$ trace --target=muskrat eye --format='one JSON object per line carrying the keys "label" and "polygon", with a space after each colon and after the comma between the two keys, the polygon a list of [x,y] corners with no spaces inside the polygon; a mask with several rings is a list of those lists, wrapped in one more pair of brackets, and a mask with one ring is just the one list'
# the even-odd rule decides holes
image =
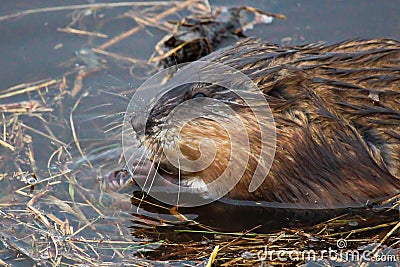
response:
{"label": "muskrat eye", "polygon": [[206,97],[206,95],[204,93],[200,92],[195,94],[194,94],[192,98],[195,98]]}

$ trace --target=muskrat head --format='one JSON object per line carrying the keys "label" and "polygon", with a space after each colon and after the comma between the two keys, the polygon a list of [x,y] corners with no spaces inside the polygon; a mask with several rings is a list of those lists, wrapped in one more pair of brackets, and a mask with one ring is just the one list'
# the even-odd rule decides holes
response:
{"label": "muskrat head", "polygon": [[[178,185],[181,193],[185,191],[199,194],[205,199],[216,199],[225,195],[234,188],[240,191],[248,192],[250,182],[255,173],[259,173],[261,180],[265,178],[272,161],[268,162],[267,157],[261,157],[263,142],[262,128],[273,129],[273,121],[265,116],[268,105],[256,98],[260,96],[254,86],[250,90],[243,85],[240,92],[212,82],[189,82],[172,87],[163,94],[149,101],[151,107],[145,121],[141,116],[141,111],[131,115],[131,123],[141,144],[145,147],[154,169],[165,178],[164,185]],[[263,122],[257,116],[257,112],[262,110],[263,116]],[[272,142],[274,135],[270,134],[265,142]],[[271,155],[273,146],[268,145],[269,151],[264,153]],[[259,185],[262,181],[256,181],[255,186]],[[248,104],[253,102],[255,106]],[[261,165],[257,171],[257,165]]]}

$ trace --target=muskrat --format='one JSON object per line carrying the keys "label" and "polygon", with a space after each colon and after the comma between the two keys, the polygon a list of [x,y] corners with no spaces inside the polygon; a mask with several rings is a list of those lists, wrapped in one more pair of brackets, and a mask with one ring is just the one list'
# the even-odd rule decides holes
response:
{"label": "muskrat", "polygon": [[[276,132],[275,157],[267,177],[253,193],[248,190],[251,178],[259,161],[251,155],[246,168],[239,182],[226,196],[227,198],[248,201],[263,201],[271,203],[300,203],[310,207],[316,206],[328,208],[365,205],[375,200],[392,196],[400,192],[400,42],[388,39],[360,39],[341,42],[332,45],[314,44],[290,47],[276,45],[252,39],[247,39],[232,46],[214,52],[201,60],[225,64],[246,74],[262,92],[274,117]],[[227,102],[226,88],[205,84],[200,85],[193,84],[170,90],[150,113],[144,132],[138,133],[138,137],[151,155],[150,159],[160,164],[157,170],[166,173],[169,182],[186,184],[187,186],[206,185],[218,177],[227,165],[226,154],[230,154],[229,137],[219,125],[213,122],[212,115],[189,122],[179,131],[173,126],[177,123],[169,120],[168,114],[179,104],[189,99],[202,97],[220,100],[230,105],[243,120],[250,139],[250,151],[231,155],[236,161],[258,152],[260,133],[251,111],[231,94]],[[218,149],[223,150],[216,153],[214,161],[204,170],[193,172],[182,171],[175,167],[159,149],[171,145],[174,136],[179,136],[177,143],[181,152],[186,158],[194,160],[199,157],[199,143],[205,138],[211,138]],[[161,138],[160,130],[167,126],[168,138]],[[131,121],[133,128],[138,129],[133,115]]]}

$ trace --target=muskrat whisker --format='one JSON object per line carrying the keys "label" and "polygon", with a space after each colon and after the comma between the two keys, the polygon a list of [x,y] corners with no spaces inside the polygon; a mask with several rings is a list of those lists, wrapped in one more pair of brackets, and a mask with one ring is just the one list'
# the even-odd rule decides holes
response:
{"label": "muskrat whisker", "polygon": [[132,116],[141,115],[145,115],[147,113],[146,110],[140,109],[135,109],[130,112],[132,112]]}
{"label": "muskrat whisker", "polygon": [[[148,195],[152,187],[157,173],[161,162],[161,158],[160,156],[157,164],[157,167],[154,172],[153,177],[151,181],[151,183],[147,192]],[[145,184],[147,183],[148,179],[150,176],[151,172],[149,172],[146,178]],[[152,163],[151,170],[154,167],[155,163],[155,161],[152,161]]]}
{"label": "muskrat whisker", "polygon": [[125,101],[127,102],[125,103],[130,103],[128,102],[132,99],[128,97],[129,96],[118,94],[119,93],[115,93],[103,90],[98,90],[98,92],[104,93],[117,98],[120,99],[118,100],[123,99]]}
{"label": "muskrat whisker", "polygon": [[[123,123],[118,121],[113,121],[115,122],[112,122],[106,125],[105,128],[104,133],[107,133],[119,128],[122,128],[124,124]],[[110,126],[111,126],[113,127],[110,127],[109,129],[105,129]],[[113,126],[111,125],[115,124],[117,125]]]}
{"label": "muskrat whisker", "polygon": [[[86,116],[78,121],[82,122],[86,122],[93,121],[99,119],[107,119],[115,117],[121,117],[125,116],[126,111],[109,114],[103,114],[95,115],[91,116],[90,114],[86,114],[90,111],[94,111],[94,109],[101,107],[107,107],[111,105],[109,104],[104,104],[96,106],[94,108],[86,109],[84,113]],[[85,118],[86,117],[88,118]]]}
{"label": "muskrat whisker", "polygon": [[93,121],[97,119],[103,119],[108,115],[104,114],[100,114],[102,115],[93,116],[82,120],[79,120],[80,123]]}
{"label": "muskrat whisker", "polygon": [[125,115],[125,112],[119,112],[112,115],[108,115],[103,119],[107,119],[115,117],[112,121],[108,123],[103,127],[104,129],[104,133],[107,133],[118,128],[122,128],[124,124],[124,121],[122,117],[123,116]]}
{"label": "muskrat whisker", "polygon": [[[116,117],[116,118],[107,124],[106,123],[105,128],[116,123],[124,124],[123,123],[125,122],[121,119],[123,118]],[[105,118],[111,118],[111,116],[107,117]]]}
{"label": "muskrat whisker", "polygon": [[92,107],[86,109],[85,112],[92,111],[98,108],[111,106],[115,105],[112,103],[105,103],[97,105],[96,105]]}
{"label": "muskrat whisker", "polygon": [[123,112],[119,112],[111,114],[108,114],[104,117],[107,119],[114,119],[113,122],[123,122],[123,117],[124,117],[126,113],[124,110]]}
{"label": "muskrat whisker", "polygon": [[[133,173],[136,171],[140,164],[144,163],[144,159],[148,158],[148,157],[151,153],[151,151],[147,150],[145,150],[139,158],[139,159],[136,165],[133,169],[132,171]],[[143,185],[143,187],[145,187],[147,183],[147,182],[155,163],[155,161],[152,161],[152,163],[150,167],[150,170]],[[149,193],[159,166],[161,161],[161,157],[159,157],[160,159],[158,163],[157,169],[155,170],[152,183],[151,184],[147,193],[147,194]],[[132,159],[133,155],[128,159],[128,161],[129,163]],[[160,148],[158,152],[155,156],[156,158],[159,154],[158,153],[160,152],[161,148]]]}

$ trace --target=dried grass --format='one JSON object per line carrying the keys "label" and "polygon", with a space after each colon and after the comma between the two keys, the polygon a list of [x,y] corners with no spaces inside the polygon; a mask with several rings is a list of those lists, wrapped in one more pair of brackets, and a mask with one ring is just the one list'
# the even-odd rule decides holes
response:
{"label": "dried grass", "polygon": [[[317,249],[325,249],[327,245],[335,246],[338,238],[343,238],[360,246],[375,243],[374,253],[381,253],[384,246],[398,248],[400,243],[399,230],[399,218],[394,217],[392,221],[353,229],[349,231],[345,230],[354,217],[343,216],[311,227],[287,229],[267,234],[256,234],[253,229],[239,233],[220,232],[187,218],[175,210],[164,207],[157,207],[180,219],[182,225],[178,226],[164,220],[135,215],[128,195],[102,192],[99,188],[83,184],[77,177],[88,176],[87,179],[95,179],[96,169],[81,146],[74,120],[74,114],[85,93],[81,94],[82,80],[88,75],[102,70],[102,68],[83,68],[77,67],[57,78],[51,78],[28,84],[24,83],[0,91],[0,99],[7,100],[8,104],[0,104],[0,199],[0,238],[7,249],[0,250],[0,255],[10,250],[17,252],[21,259],[52,266],[72,266],[77,263],[94,266],[155,266],[161,263],[166,266],[196,266],[202,264],[210,267],[217,262],[219,266],[254,266],[263,263],[255,256],[267,246],[271,249],[288,251],[309,249],[312,244]],[[0,21],[33,14],[69,10],[94,9],[135,6],[164,6],[163,10],[157,15],[147,18],[137,18],[139,25],[118,34],[92,50],[116,61],[126,61],[136,64],[145,64],[144,61],[105,50],[153,23],[163,23],[162,19],[181,10],[198,5],[197,10],[207,10],[208,3],[190,0],[189,1],[127,2],[67,6],[29,10],[0,17]],[[36,166],[39,151],[33,150],[32,135],[37,135],[53,149],[47,161],[48,170],[38,170]],[[60,110],[69,110],[69,119],[62,119],[64,129],[72,134],[72,140],[64,139],[54,134],[56,126],[47,124],[59,115]],[[66,168],[62,158],[71,159],[73,143],[83,159],[82,168],[75,170]],[[159,238],[171,235],[202,235],[201,240],[180,242]],[[67,27],[59,30],[65,33],[110,38],[104,34]],[[68,95],[79,96],[72,106],[65,106],[64,101]],[[293,265],[288,262],[270,261],[271,265]],[[28,123],[32,118],[37,119],[34,127]],[[13,102],[15,96],[25,100]],[[0,258],[0,265],[9,265]],[[128,228],[129,223],[134,225],[133,229]]]}

